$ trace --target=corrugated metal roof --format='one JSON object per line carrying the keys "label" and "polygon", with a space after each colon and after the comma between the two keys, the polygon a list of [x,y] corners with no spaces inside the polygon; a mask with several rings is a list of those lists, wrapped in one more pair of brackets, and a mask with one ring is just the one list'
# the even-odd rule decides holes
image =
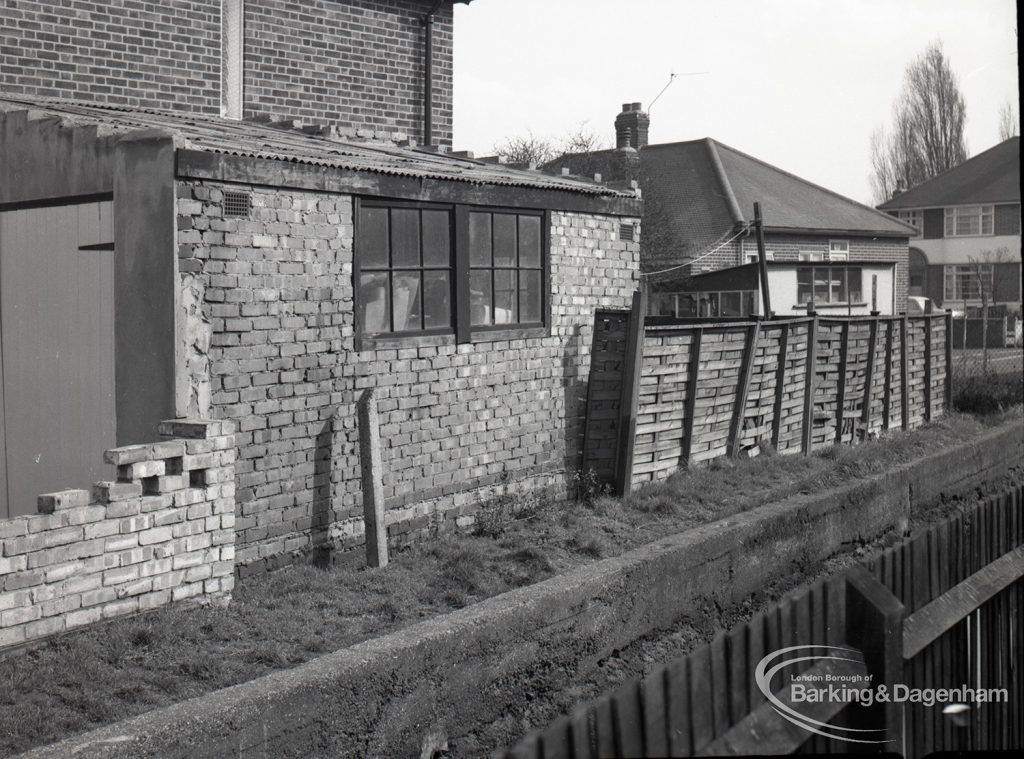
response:
{"label": "corrugated metal roof", "polygon": [[20,97],[0,97],[0,110],[32,110],[59,117],[69,126],[96,124],[117,133],[146,129],[160,129],[172,135],[178,147],[213,153],[275,160],[310,165],[397,176],[577,193],[582,195],[633,198],[634,194],[579,180],[514,169],[498,164],[381,143],[343,141],[294,129],[275,128],[267,124],[223,119],[216,116],[55,99],[36,99]]}

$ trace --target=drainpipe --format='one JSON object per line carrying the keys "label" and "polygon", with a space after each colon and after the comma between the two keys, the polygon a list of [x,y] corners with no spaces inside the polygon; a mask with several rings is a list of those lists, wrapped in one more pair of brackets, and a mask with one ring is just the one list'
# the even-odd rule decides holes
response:
{"label": "drainpipe", "polygon": [[423,22],[425,29],[424,93],[424,108],[423,143],[425,147],[430,147],[433,143],[433,94],[432,90],[433,76],[433,23],[434,17],[442,5],[443,0],[435,0],[433,5],[423,18]]}

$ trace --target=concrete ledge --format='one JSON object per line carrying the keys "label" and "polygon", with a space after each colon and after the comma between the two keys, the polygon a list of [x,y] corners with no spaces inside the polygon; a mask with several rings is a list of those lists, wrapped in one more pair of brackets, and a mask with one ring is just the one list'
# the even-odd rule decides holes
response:
{"label": "concrete ledge", "polygon": [[824,493],[801,495],[694,529],[463,609],[327,655],[298,667],[164,708],[27,753],[25,757],[238,757],[323,756],[380,757],[420,756],[422,738],[431,731],[458,735],[474,724],[498,719],[516,692],[562,687],[614,650],[671,623],[703,599],[738,601],[806,562],[828,558],[844,546],[904,528],[912,509],[944,495],[961,494],[1021,463],[1024,446],[1020,424],[1014,423],[957,448],[930,455],[880,476],[857,481]]}

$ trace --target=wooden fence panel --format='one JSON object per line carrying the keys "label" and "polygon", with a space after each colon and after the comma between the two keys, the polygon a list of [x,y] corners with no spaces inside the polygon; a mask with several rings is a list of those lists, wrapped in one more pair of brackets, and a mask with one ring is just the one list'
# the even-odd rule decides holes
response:
{"label": "wooden fence panel", "polygon": [[585,471],[593,470],[602,483],[613,483],[615,474],[621,392],[625,360],[629,311],[606,311],[598,310],[595,314],[591,363],[588,384],[583,456],[582,464]]}
{"label": "wooden fence panel", "polygon": [[[726,455],[736,455],[769,443],[782,453],[821,451],[837,443],[856,443],[884,430],[901,427],[912,429],[944,412],[947,401],[947,328],[944,316],[904,317],[801,318],[767,322],[695,323],[645,326],[641,348],[634,357],[627,356],[630,314],[624,311],[600,310],[596,312],[582,465],[619,490],[666,478],[680,467]],[[622,413],[622,388],[638,375],[635,415]],[[636,426],[634,436],[624,435],[623,419]],[[629,462],[620,460],[633,448]]]}

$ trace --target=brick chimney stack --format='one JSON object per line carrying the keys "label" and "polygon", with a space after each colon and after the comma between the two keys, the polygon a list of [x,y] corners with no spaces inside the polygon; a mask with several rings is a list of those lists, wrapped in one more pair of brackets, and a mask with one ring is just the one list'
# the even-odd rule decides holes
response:
{"label": "brick chimney stack", "polygon": [[649,117],[641,108],[641,102],[623,104],[621,113],[615,119],[616,139],[616,149],[631,147],[638,150],[648,144],[648,134],[650,121]]}

